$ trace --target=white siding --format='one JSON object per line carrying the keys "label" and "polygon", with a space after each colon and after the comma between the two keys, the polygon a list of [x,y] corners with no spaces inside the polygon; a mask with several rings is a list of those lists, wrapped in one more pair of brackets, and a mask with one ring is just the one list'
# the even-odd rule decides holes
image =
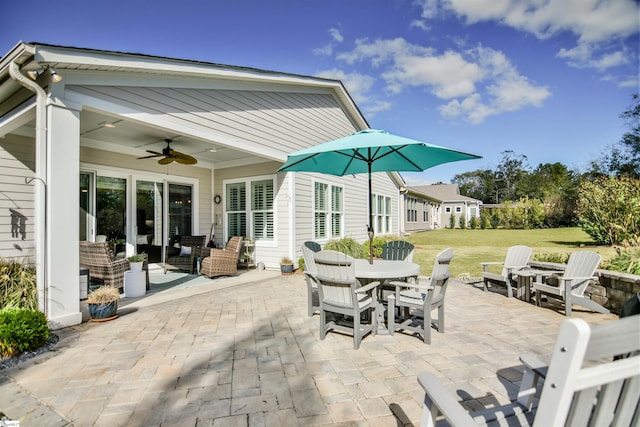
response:
{"label": "white siding", "polygon": [[152,88],[97,86],[71,86],[66,88],[70,93],[68,98],[73,99],[73,92],[126,107],[136,112],[151,114],[163,121],[167,127],[189,128],[200,133],[210,135],[213,141],[221,143],[228,140],[241,141],[246,145],[245,149],[254,151],[273,150],[284,154],[347,135],[356,130],[332,94],[280,92],[263,92],[259,91]]}
{"label": "white siding", "polygon": [[8,135],[0,141],[0,190],[0,259],[14,259],[26,262],[33,262],[34,250],[34,189],[35,181],[28,183],[34,176],[35,159],[35,144],[33,139],[12,135]]}

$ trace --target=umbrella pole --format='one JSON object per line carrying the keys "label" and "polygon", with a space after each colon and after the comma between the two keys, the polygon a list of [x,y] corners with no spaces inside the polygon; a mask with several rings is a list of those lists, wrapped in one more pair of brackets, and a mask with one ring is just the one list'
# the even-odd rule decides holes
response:
{"label": "umbrella pole", "polygon": [[370,258],[369,260],[370,264],[373,264],[373,239],[374,235],[373,226],[373,221],[372,198],[372,189],[371,166],[371,161],[368,164],[368,185],[369,201],[368,199],[369,205],[369,221],[368,234],[369,240]]}

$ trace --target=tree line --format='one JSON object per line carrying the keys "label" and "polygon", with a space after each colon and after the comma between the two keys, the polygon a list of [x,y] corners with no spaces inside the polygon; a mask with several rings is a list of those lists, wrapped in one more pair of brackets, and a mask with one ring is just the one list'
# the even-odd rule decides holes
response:
{"label": "tree line", "polygon": [[619,141],[607,147],[598,158],[592,160],[584,172],[573,170],[560,162],[540,164],[533,169],[529,166],[527,157],[510,150],[504,151],[496,168],[479,170],[455,175],[452,182],[458,184],[461,194],[481,200],[485,203],[484,221],[495,227],[522,228],[580,226],[599,243],[640,246],[640,94],[633,94],[631,105],[620,116],[628,129]]}

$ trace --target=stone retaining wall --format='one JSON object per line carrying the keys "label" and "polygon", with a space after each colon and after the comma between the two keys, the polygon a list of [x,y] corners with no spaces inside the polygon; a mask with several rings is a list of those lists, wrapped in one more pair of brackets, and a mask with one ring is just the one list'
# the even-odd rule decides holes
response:
{"label": "stone retaining wall", "polygon": [[[620,314],[622,306],[624,302],[636,296],[640,291],[640,275],[636,275],[600,269],[596,271],[597,280],[593,280],[589,285],[585,293],[595,302],[609,309],[612,313]],[[567,265],[547,262],[530,261],[529,264],[532,268],[555,271],[563,271]]]}

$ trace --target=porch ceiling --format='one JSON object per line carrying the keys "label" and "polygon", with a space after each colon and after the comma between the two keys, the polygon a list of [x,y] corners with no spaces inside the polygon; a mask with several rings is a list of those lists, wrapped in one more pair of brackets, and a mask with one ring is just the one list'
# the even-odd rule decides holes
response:
{"label": "porch ceiling", "polygon": [[[223,168],[261,163],[269,160],[264,158],[239,150],[173,132],[169,129],[156,128],[98,112],[83,110],[81,114],[80,127],[81,146],[89,147],[139,157],[148,155],[147,150],[160,152],[166,147],[165,138],[171,138],[173,141],[171,145],[173,149],[195,157],[198,161],[198,167],[204,167]],[[19,135],[30,137],[35,137],[35,122],[31,121],[12,132]],[[155,162],[158,158],[138,160],[142,162]],[[113,123],[114,127],[105,126]]]}

